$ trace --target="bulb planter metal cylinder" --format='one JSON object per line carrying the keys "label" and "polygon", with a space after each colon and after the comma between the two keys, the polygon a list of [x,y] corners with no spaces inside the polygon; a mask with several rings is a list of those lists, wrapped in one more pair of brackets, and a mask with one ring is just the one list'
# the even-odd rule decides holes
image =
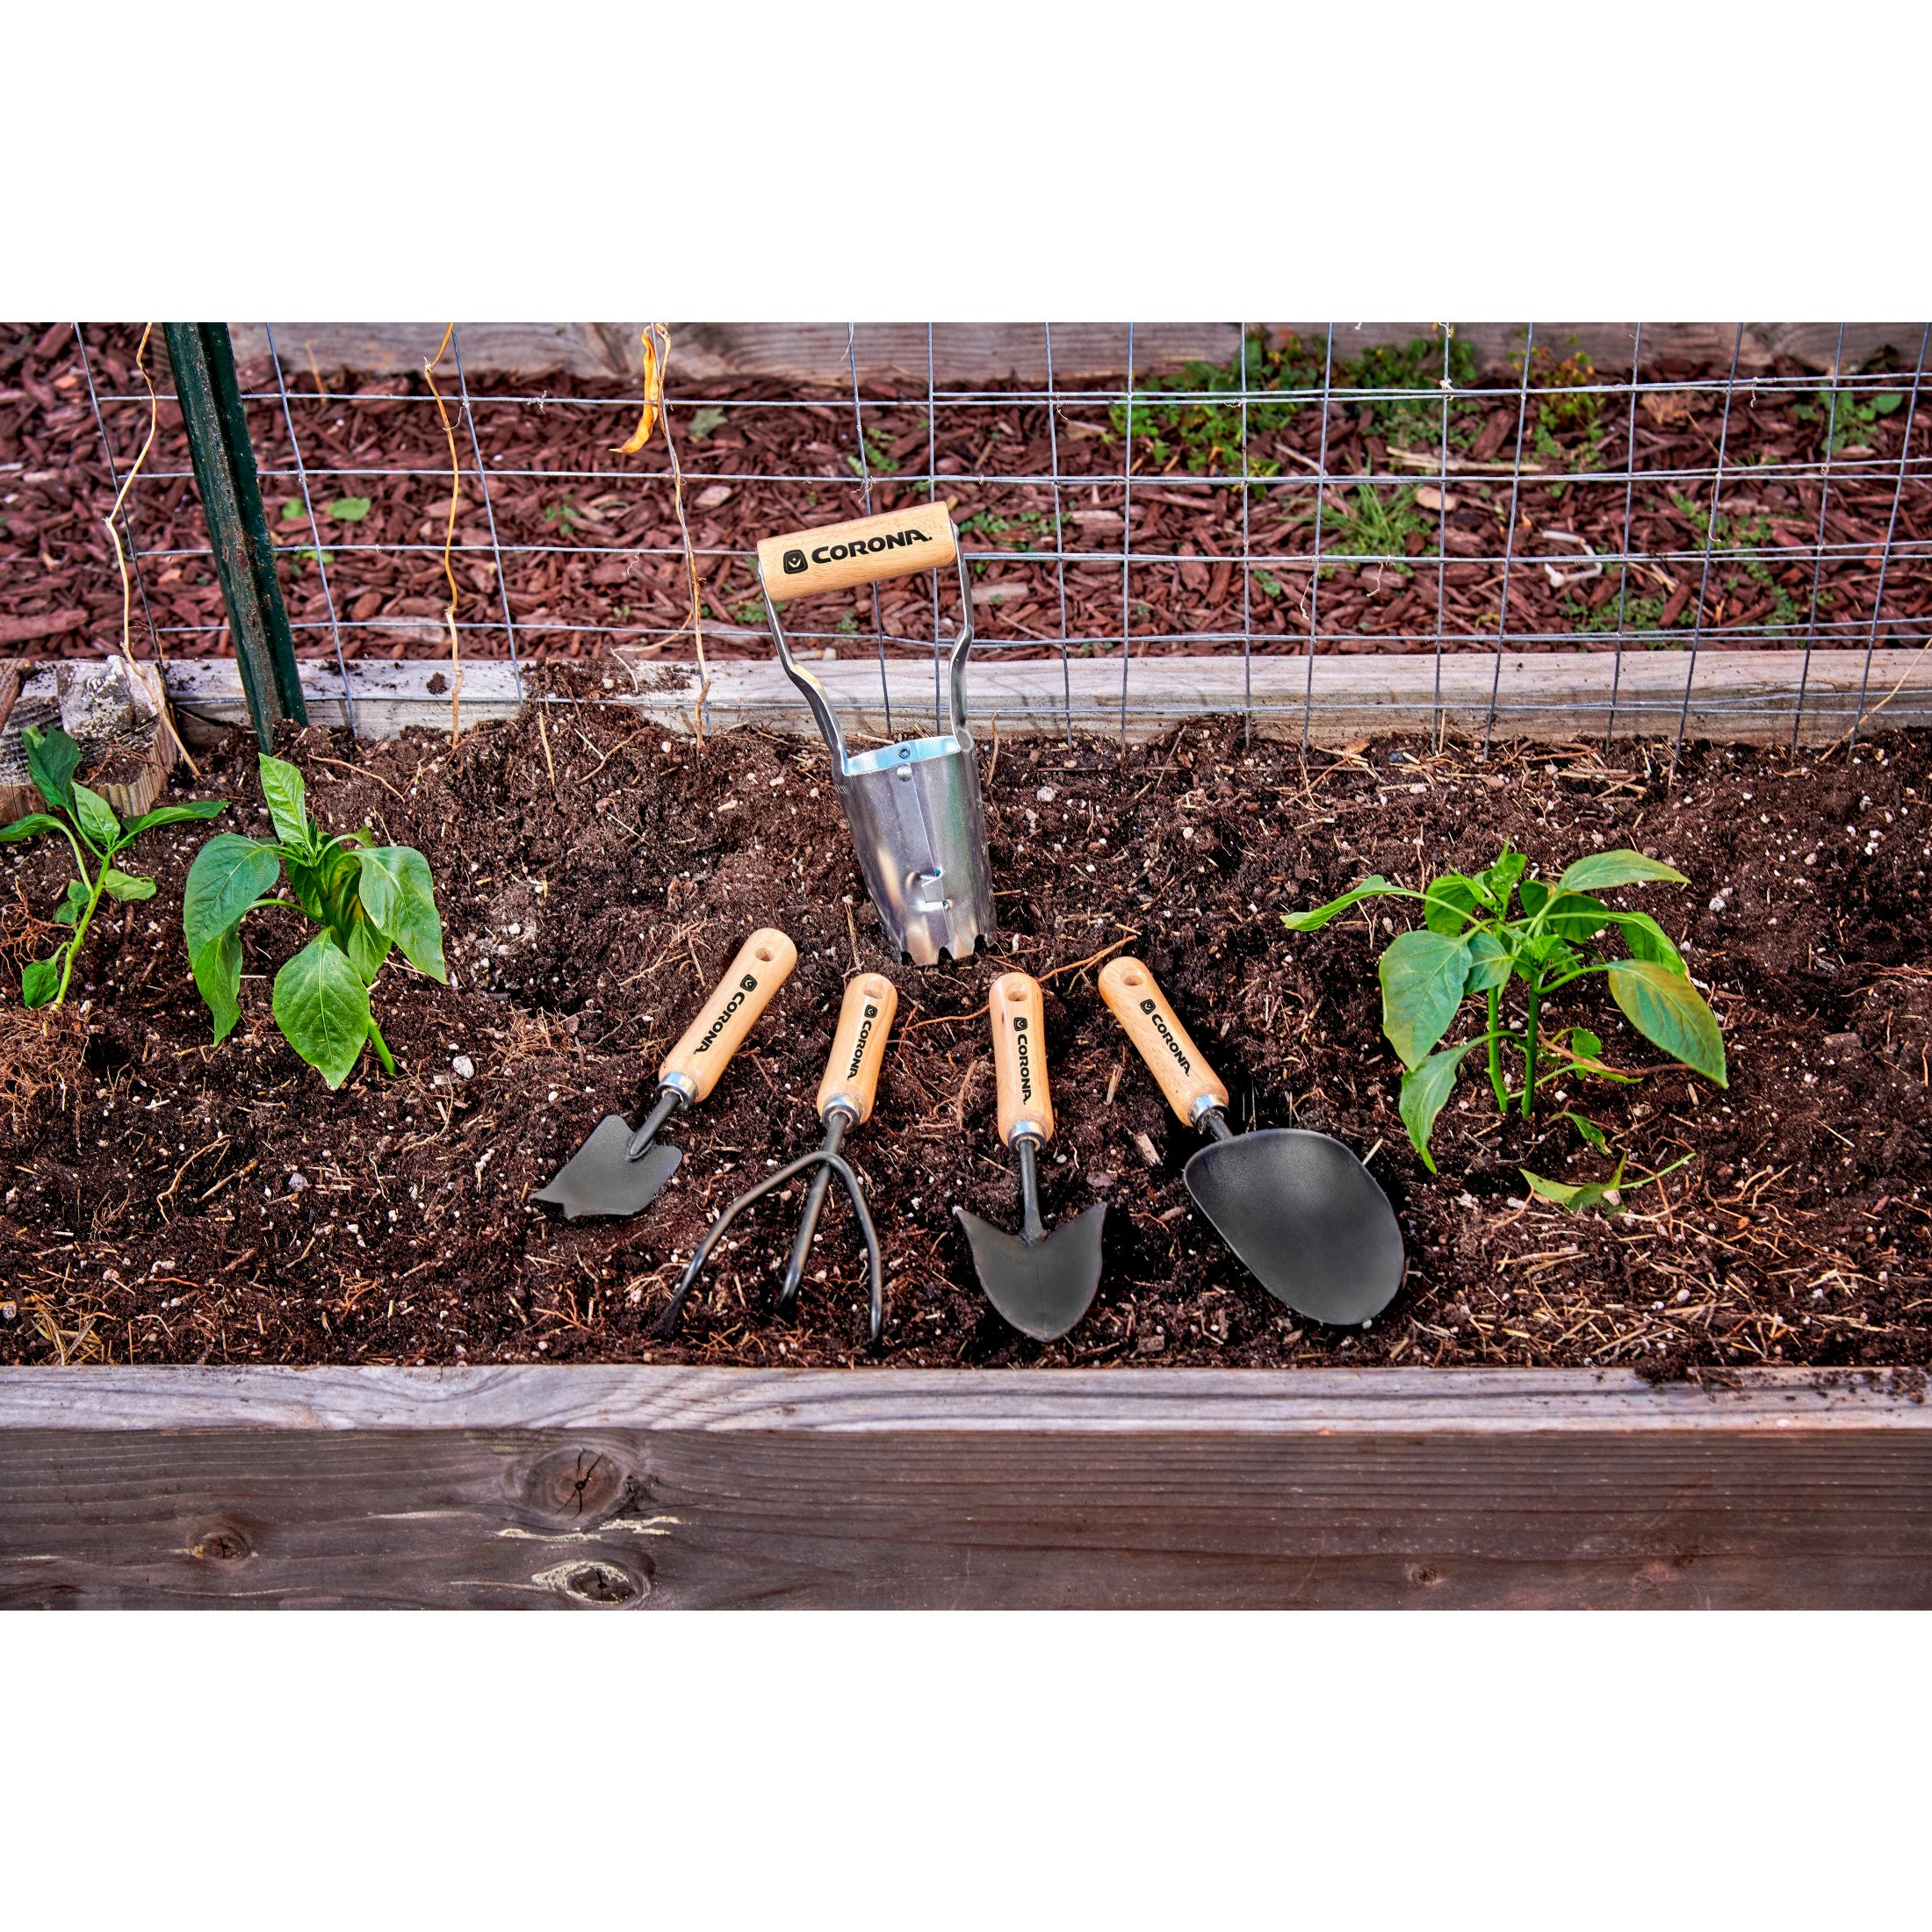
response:
{"label": "bulb planter metal cylinder", "polygon": [[[970,588],[954,526],[944,505],[933,505],[772,537],[759,544],[759,573],[781,667],[804,697],[833,755],[833,782],[890,948],[921,966],[971,956],[980,938],[995,931],[994,905],[975,745],[967,726],[963,674],[973,640]],[[849,752],[824,685],[793,658],[777,607],[797,597],[945,567],[957,568],[961,596],[960,631],[950,654],[945,731],[857,754]]]}

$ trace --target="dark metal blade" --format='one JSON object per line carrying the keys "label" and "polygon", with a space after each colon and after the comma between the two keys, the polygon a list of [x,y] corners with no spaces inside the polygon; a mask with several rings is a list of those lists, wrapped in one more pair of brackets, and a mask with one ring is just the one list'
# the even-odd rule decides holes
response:
{"label": "dark metal blade", "polygon": [[632,1130],[623,1116],[607,1115],[583,1146],[544,1189],[529,1198],[561,1208],[567,1221],[588,1215],[629,1217],[643,1211],[667,1181],[681,1161],[681,1150],[663,1143],[653,1144],[635,1161],[625,1158]]}
{"label": "dark metal blade", "polygon": [[964,1209],[955,1208],[955,1215],[967,1234],[983,1290],[999,1314],[1013,1326],[1038,1339],[1048,1342],[1066,1334],[1085,1316],[1096,1291],[1101,1270],[1101,1233],[1106,1205],[1099,1203],[1049,1233],[1042,1243],[1029,1244]]}
{"label": "dark metal blade", "polygon": [[1215,1143],[1193,1154],[1184,1172],[1193,1199],[1240,1259],[1271,1294],[1302,1316],[1332,1324],[1359,1324],[1379,1313],[1395,1295],[1403,1278],[1406,1255],[1395,1217],[1379,1184],[1350,1149],[1328,1135],[1303,1130],[1266,1128]]}

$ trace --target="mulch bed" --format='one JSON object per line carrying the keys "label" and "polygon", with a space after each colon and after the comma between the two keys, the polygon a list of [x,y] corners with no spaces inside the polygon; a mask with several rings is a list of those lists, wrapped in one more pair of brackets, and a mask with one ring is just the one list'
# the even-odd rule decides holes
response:
{"label": "mulch bed", "polygon": [[[921,501],[929,468],[977,551],[976,617],[981,635],[1022,655],[1112,648],[1124,629],[1147,651],[1299,652],[1313,627],[1322,651],[1417,652],[1495,648],[1517,410],[1516,371],[1472,372],[1455,401],[1457,460],[1479,466],[1453,479],[1438,611],[1435,514],[1417,505],[1402,449],[1436,450],[1438,411],[1346,393],[1328,409],[1326,464],[1342,479],[1377,476],[1373,505],[1396,519],[1371,544],[1359,485],[1331,487],[1324,550],[1393,548],[1419,562],[1326,565],[1316,594],[1308,476],[1322,451],[1323,411],[1255,409],[1249,460],[1303,482],[1262,481],[1248,494],[1191,480],[1185,440],[1150,404],[1137,437],[1131,511],[1135,565],[1122,592],[1123,443],[1105,400],[1037,404],[941,402],[934,441],[925,400],[868,392],[865,429],[875,509]],[[1625,484],[1590,476],[1625,467],[1633,438],[1623,397],[1580,412],[1562,365],[1538,364],[1508,598],[1512,647],[1611,649],[1621,595],[1629,631],[1687,638],[1696,618],[1711,487],[1675,474],[1713,465],[1724,436],[1727,485],[1712,539],[1718,551],[1704,595],[1703,643],[1717,649],[1869,642],[1907,411],[1872,415],[1835,459],[1813,631],[1820,481],[1781,478],[1775,465],[1814,462],[1825,423],[1809,419],[1820,378],[1792,362],[1738,391],[1726,425],[1722,370],[1647,365],[1644,377],[1710,386],[1644,396],[1633,440],[1639,469],[1629,544],[1645,557],[1623,584],[1587,554],[1625,548]],[[595,656],[616,642],[672,661],[689,659],[688,595],[660,432],[638,458],[616,455],[636,416],[616,386],[562,378],[472,385],[476,435],[488,471],[502,583],[460,413],[459,616],[466,653],[505,655],[505,598],[524,656]],[[436,656],[446,650],[440,548],[448,501],[445,436],[420,377],[370,379],[291,366],[292,412],[319,508],[312,528],[292,474],[263,479],[300,653],[332,658],[335,645],[314,550],[319,544],[349,656]],[[71,328],[2,325],[0,356],[0,651],[94,655],[121,627],[119,586],[101,523],[113,494]],[[789,390],[769,381],[724,384],[707,401],[768,407],[675,409],[710,656],[764,658],[770,651],[748,553],[761,535],[860,514],[859,448],[850,392]],[[131,504],[143,563],[137,649],[151,620],[170,657],[226,650],[220,598],[205,555],[206,539],[173,405]],[[929,579],[813,605],[813,649],[920,655],[934,635]],[[1907,552],[1888,573],[1878,641],[1916,641],[1932,611],[1932,576]],[[133,329],[90,326],[90,366],[104,393],[135,392]],[[256,447],[266,467],[292,470],[287,426],[273,397],[249,406]],[[1932,478],[1915,472],[1900,501],[1895,544],[1932,539]],[[105,407],[123,472],[148,429],[145,402]],[[1208,426],[1193,441],[1211,475],[1239,469]],[[1002,551],[1054,548],[1056,513],[1069,561],[1005,561]],[[1932,453],[1932,410],[1920,409],[1914,451]],[[1062,489],[1000,479],[1051,472],[1056,452]],[[328,503],[364,500],[359,521],[331,517]],[[1247,549],[1276,563],[1242,573],[1244,508]],[[245,387],[273,386],[263,366],[242,371]]]}
{"label": "mulch bed", "polygon": [[[1494,757],[1404,739],[1311,754],[1204,722],[1143,747],[1015,742],[982,751],[1002,929],[989,955],[924,972],[884,959],[817,742],[740,732],[699,745],[595,703],[552,719],[547,751],[533,720],[363,747],[317,729],[289,739],[324,821],[423,847],[436,868],[454,980],[446,989],[392,967],[375,995],[400,1077],[364,1063],[335,1096],[285,1047],[269,1014],[269,977],[299,941],[285,914],[250,921],[240,1030],[216,1049],[180,948],[179,892],[202,828],[154,834],[134,854],[162,883],[155,901],[105,911],[76,977],[83,1010],[46,1035],[10,991],[0,1006],[0,1360],[320,1363],[646,1360],[753,1365],[1633,1364],[1660,1378],[1763,1363],[1922,1365],[1931,1359],[1932,971],[1923,932],[1931,738],[1901,733],[1827,756],[1691,745],[1676,779],[1644,747],[1503,746]],[[1600,845],[1647,848],[1692,879],[1640,898],[1677,936],[1727,1028],[1733,1085],[1723,1092],[1666,1065],[1621,1023],[1598,982],[1546,1020],[1590,1025],[1643,1083],[1569,1095],[1640,1167],[1696,1158],[1611,1221],[1526,1199],[1519,1168],[1576,1181],[1608,1171],[1558,1116],[1499,1121],[1478,1078],[1438,1125],[1439,1178],[1427,1175],[1403,1138],[1365,914],[1311,937],[1286,934],[1276,914],[1328,898],[1371,869],[1396,878],[1485,861],[1507,835],[1546,874]],[[1238,1121],[1332,1131],[1370,1160],[1403,1222],[1411,1264],[1402,1294],[1369,1330],[1301,1323],[1250,1280],[1191,1208],[1179,1171],[1193,1146],[1098,999],[1094,962],[1124,945],[1148,960],[1233,1090]],[[1044,1175],[1049,1222],[1107,1200],[1106,1279],[1085,1322],[1051,1347],[1020,1338],[989,1311],[950,1208],[1017,1225],[1013,1171],[995,1142],[984,988],[1009,963],[1049,979],[1047,1020],[1062,1128]],[[881,1227],[890,1277],[884,1347],[865,1351],[862,1274],[849,1212],[834,1195],[795,1319],[770,1312],[798,1202],[757,1212],[665,1344],[648,1333],[710,1215],[752,1179],[818,1139],[811,1105],[843,981],[856,965],[891,971],[903,999],[875,1118],[847,1143]],[[602,1114],[647,1103],[658,1060],[748,929],[767,922],[795,936],[801,963],[711,1100],[669,1130],[687,1158],[652,1209],[636,1222],[562,1223],[527,1201]],[[17,968],[61,890],[60,854],[44,840],[8,857],[0,936]],[[206,764],[207,790],[242,801],[220,825],[263,823],[250,747],[234,739]]]}

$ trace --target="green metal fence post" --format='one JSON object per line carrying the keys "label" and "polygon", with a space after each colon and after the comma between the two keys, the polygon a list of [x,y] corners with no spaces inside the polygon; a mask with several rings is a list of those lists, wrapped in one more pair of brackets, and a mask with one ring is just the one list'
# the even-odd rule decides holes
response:
{"label": "green metal fence post", "polygon": [[247,701],[263,749],[271,746],[274,724],[284,718],[307,723],[288,619],[278,584],[227,327],[220,323],[167,323],[164,330],[198,486],[227,607]]}

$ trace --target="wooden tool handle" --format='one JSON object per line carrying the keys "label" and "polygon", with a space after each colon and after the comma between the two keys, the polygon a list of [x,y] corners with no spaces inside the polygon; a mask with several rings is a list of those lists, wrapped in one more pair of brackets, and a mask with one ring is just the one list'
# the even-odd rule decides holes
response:
{"label": "wooden tool handle", "polygon": [[997,1089],[998,1132],[1003,1143],[1010,1145],[1017,1132],[1027,1131],[1042,1141],[1052,1138],[1054,1125],[1043,1021],[1043,993],[1039,981],[1015,970],[994,980],[989,996]]}
{"label": "wooden tool handle", "polygon": [[1227,1090],[1179,1021],[1147,967],[1136,959],[1118,955],[1102,970],[1098,978],[1101,996],[1150,1069],[1174,1111],[1186,1124],[1195,1127],[1207,1107],[1226,1107],[1229,1098]]}
{"label": "wooden tool handle", "polygon": [[764,587],[775,602],[950,566],[956,556],[956,542],[949,511],[942,502],[765,538],[758,544],[759,569]]}
{"label": "wooden tool handle", "polygon": [[869,1120],[898,999],[896,985],[882,974],[865,973],[847,984],[827,1065],[816,1099],[821,1120],[834,1104],[852,1112],[858,1125]]}
{"label": "wooden tool handle", "polygon": [[694,1104],[706,1099],[744,1039],[794,968],[798,955],[793,941],[776,928],[762,928],[752,933],[688,1027],[660,1064],[660,1084],[674,1085]]}

